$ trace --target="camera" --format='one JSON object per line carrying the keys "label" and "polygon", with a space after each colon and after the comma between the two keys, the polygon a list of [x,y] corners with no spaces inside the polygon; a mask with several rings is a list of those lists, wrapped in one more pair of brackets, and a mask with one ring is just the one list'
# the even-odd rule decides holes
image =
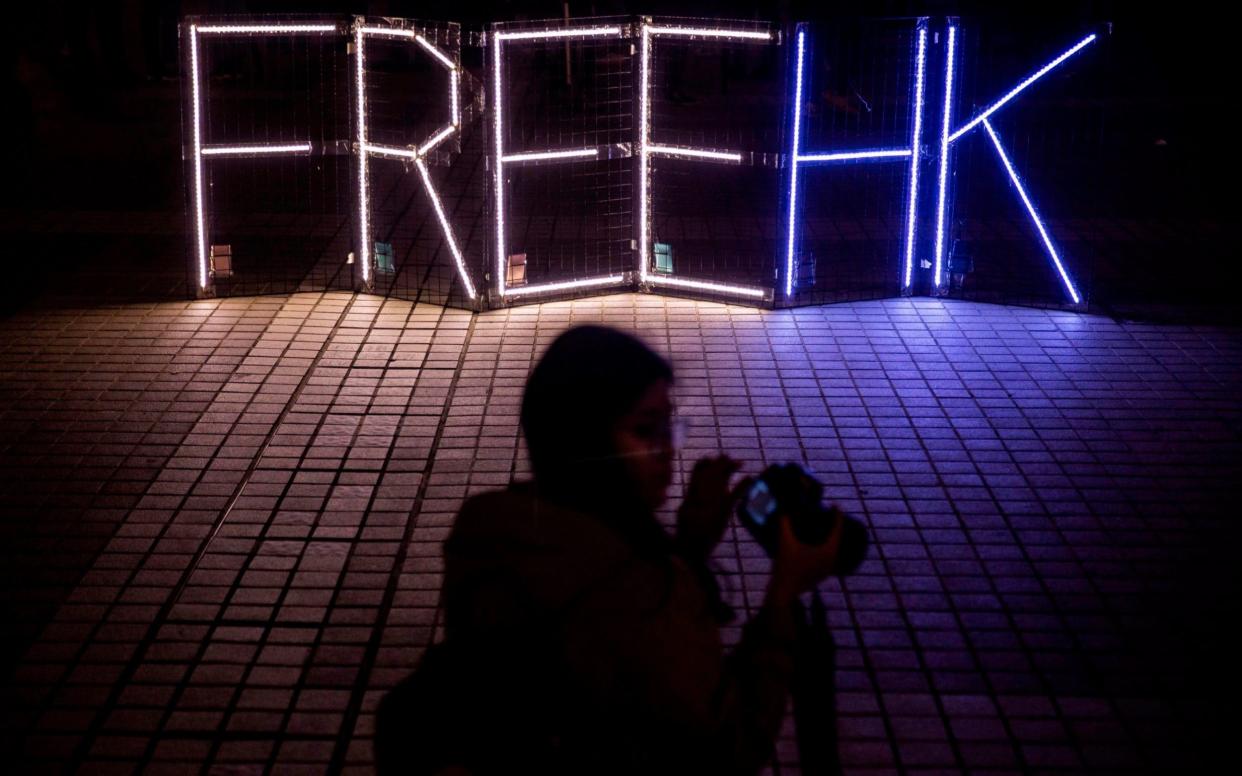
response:
{"label": "camera", "polygon": [[849,517],[834,507],[823,507],[823,485],[798,465],[790,464],[768,466],[739,502],[738,515],[741,522],[770,557],[775,557],[779,542],[779,515],[786,514],[796,539],[807,545],[819,545],[827,541],[840,521],[842,533],[837,556],[837,574],[843,576],[853,573],[863,561],[868,543],[866,528],[860,521]]}

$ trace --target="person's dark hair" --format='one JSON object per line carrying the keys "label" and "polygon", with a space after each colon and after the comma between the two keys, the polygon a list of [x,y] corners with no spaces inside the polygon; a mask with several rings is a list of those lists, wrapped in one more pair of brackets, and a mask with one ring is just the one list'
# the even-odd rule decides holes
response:
{"label": "person's dark hair", "polygon": [[617,330],[600,326],[579,326],[563,332],[546,350],[528,378],[521,407],[521,423],[530,456],[536,484],[542,496],[595,512],[603,500],[631,494],[614,492],[619,488],[624,489],[611,435],[617,422],[637,405],[646,391],[659,380],[673,381],[671,365],[637,338]]}

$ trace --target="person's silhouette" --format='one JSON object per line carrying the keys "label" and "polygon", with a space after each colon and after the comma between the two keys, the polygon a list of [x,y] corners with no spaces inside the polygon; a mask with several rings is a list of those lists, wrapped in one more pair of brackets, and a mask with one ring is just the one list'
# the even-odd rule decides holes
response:
{"label": "person's silhouette", "polygon": [[724,609],[706,559],[723,535],[735,499],[728,486],[739,465],[724,455],[696,463],[673,536],[654,517],[671,481],[677,425],[670,396],[673,374],[669,364],[637,339],[609,328],[586,326],[568,330],[550,345],[528,379],[520,419],[533,469],[533,481],[467,499],[445,544],[445,641],[430,652],[414,676],[383,700],[377,723],[377,767],[381,773],[754,773],[768,760],[783,716],[793,663],[796,598],[832,571],[837,542],[812,547],[800,544],[784,519],[781,540],[763,607],[747,624],[737,647],[726,657],[719,632]]}

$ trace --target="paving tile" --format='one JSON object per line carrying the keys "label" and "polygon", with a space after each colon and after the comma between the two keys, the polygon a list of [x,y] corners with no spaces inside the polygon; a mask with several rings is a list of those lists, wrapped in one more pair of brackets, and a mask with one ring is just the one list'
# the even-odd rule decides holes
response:
{"label": "paving tile", "polygon": [[[441,543],[463,498],[530,475],[517,424],[523,379],[544,347],[568,325],[598,321],[637,333],[675,362],[679,409],[692,423],[676,483],[683,483],[695,456],[725,450],[755,471],[770,461],[801,460],[824,480],[831,496],[870,525],[875,547],[856,576],[822,586],[836,642],[840,755],[848,773],[1141,769],[1196,762],[1191,742],[1207,740],[1226,707],[1218,685],[1233,533],[1229,506],[1242,456],[1242,336],[1227,328],[1133,324],[1086,315],[922,299],[890,300],[773,312],[674,298],[622,295],[520,307],[480,314],[341,292],[98,307],[30,308],[0,322],[0,500],[11,696],[5,729],[24,736],[14,754],[35,769],[280,771],[367,770],[375,704],[440,634]],[[760,603],[768,567],[761,550],[735,527],[714,557],[730,601],[744,612]],[[769,773],[799,773],[792,722],[787,722]]]}

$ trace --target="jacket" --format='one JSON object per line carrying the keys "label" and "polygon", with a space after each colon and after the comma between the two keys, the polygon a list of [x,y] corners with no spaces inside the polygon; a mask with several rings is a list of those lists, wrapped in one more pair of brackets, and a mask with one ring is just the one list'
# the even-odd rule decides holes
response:
{"label": "jacket", "polygon": [[782,720],[793,662],[794,624],[791,609],[767,606],[745,626],[739,645],[726,657],[713,606],[713,593],[703,582],[702,569],[673,552],[640,547],[606,518],[542,501],[528,484],[472,497],[465,503],[445,544],[445,644],[459,646],[460,672],[468,676],[481,736],[464,759],[472,772],[657,773],[755,773],[769,759]]}

